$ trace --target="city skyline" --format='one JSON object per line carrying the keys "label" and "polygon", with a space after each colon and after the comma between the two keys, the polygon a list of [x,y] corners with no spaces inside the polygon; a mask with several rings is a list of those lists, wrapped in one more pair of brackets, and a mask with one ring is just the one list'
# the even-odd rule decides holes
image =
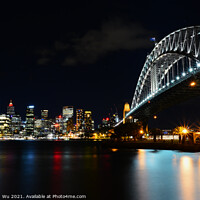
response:
{"label": "city skyline", "polygon": [[200,65],[200,21],[199,2],[195,0],[188,1],[176,0],[161,1],[103,0],[75,0],[77,1],[32,2],[6,1],[1,3],[0,22],[1,26],[0,39],[0,199],[70,199],[109,200],[194,200],[200,199]]}
{"label": "city skyline", "polygon": [[[117,108],[119,114],[123,112],[123,107],[125,102],[131,104],[138,78],[145,61],[146,57],[154,47],[154,41],[149,40],[154,37],[157,43],[168,34],[181,28],[199,24],[197,6],[193,8],[192,4],[187,5],[187,14],[181,12],[174,18],[171,14],[163,15],[161,9],[159,9],[160,2],[156,0],[154,4],[137,2],[118,3],[111,1],[91,2],[86,5],[79,0],[77,4],[70,2],[60,5],[44,4],[28,6],[28,11],[22,7],[16,5],[16,9],[5,6],[1,14],[1,22],[2,29],[1,36],[1,58],[0,83],[5,86],[1,88],[0,109],[2,113],[6,112],[5,107],[10,99],[14,100],[17,107],[17,111],[25,118],[24,108],[28,105],[34,104],[36,109],[36,113],[40,114],[40,109],[47,109],[52,111],[48,114],[54,116],[60,111],[64,105],[73,105],[88,110],[92,110],[94,114],[94,120],[99,124],[102,119]],[[160,114],[158,120],[163,119],[159,124],[163,128],[167,128],[181,120],[200,120],[195,111],[200,109],[198,104],[199,98],[197,98],[174,107]],[[172,8],[168,3],[165,9],[175,13],[178,10],[185,10],[186,4],[177,0]],[[141,16],[141,11],[146,14]],[[185,113],[185,108],[190,112]],[[168,122],[168,116],[172,116]],[[163,16],[158,19],[158,15]]]}

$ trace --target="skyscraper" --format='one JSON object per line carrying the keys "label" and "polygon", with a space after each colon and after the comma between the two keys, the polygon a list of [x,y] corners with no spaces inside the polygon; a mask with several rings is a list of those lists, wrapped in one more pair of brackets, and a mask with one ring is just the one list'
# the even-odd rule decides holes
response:
{"label": "skyscraper", "polygon": [[10,102],[8,106],[7,107],[7,116],[8,114],[11,118],[13,114],[14,116],[15,112],[15,107],[14,107],[11,99]]}
{"label": "skyscraper", "polygon": [[62,131],[62,133],[66,133],[67,131],[67,126],[69,123],[66,122],[70,119],[70,124],[74,124],[73,123],[73,106],[64,106],[63,109],[63,124],[62,128],[63,126]]}
{"label": "skyscraper", "polygon": [[22,127],[21,120],[21,116],[17,114],[13,115],[12,114],[10,126],[11,133],[15,134],[13,133],[19,133]]}
{"label": "skyscraper", "polygon": [[67,121],[69,118],[73,117],[73,106],[64,106],[63,109],[63,119]]}
{"label": "skyscraper", "polygon": [[47,119],[48,117],[48,110],[41,110],[41,119]]}
{"label": "skyscraper", "polygon": [[91,132],[93,129],[94,125],[94,121],[92,119],[92,112],[90,111],[85,111],[84,116],[84,122],[85,132]]}
{"label": "skyscraper", "polygon": [[26,134],[29,135],[33,134],[34,132],[34,106],[32,105],[28,106],[27,105],[26,114]]}
{"label": "skyscraper", "polygon": [[76,112],[76,131],[82,131],[83,129],[83,125],[84,120],[83,116],[84,118],[83,113],[83,109],[77,109]]}
{"label": "skyscraper", "polygon": [[9,133],[10,119],[7,115],[3,114],[1,115],[0,116],[0,134],[8,134]]}

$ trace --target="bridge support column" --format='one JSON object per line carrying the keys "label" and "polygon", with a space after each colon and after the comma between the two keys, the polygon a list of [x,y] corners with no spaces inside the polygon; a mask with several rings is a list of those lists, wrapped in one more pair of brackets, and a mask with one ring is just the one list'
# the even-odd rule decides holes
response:
{"label": "bridge support column", "polygon": [[157,73],[157,68],[155,64],[152,68],[151,75],[151,93],[155,92],[158,88]]}
{"label": "bridge support column", "polygon": [[146,134],[148,134],[148,119],[144,119],[146,120],[142,120],[142,122],[143,128]]}

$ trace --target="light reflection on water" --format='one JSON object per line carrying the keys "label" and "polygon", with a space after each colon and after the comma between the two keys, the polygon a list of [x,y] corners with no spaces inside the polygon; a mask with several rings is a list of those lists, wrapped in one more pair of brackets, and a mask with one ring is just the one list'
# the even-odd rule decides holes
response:
{"label": "light reflection on water", "polygon": [[137,150],[104,149],[100,144],[92,143],[88,143],[76,144],[67,142],[65,143],[54,142],[48,143],[40,143],[36,142],[28,143],[23,142],[13,143],[0,143],[0,194],[11,193],[38,194],[42,193],[51,194],[86,194],[89,199],[101,200],[102,199],[112,199],[165,200],[198,200],[200,196],[200,153],[186,153],[182,152],[161,150],[161,151],[137,149]]}
{"label": "light reflection on water", "polygon": [[195,192],[195,185],[194,180],[195,182],[194,172],[195,172],[193,164],[193,159],[191,157],[187,156],[182,156],[180,159],[180,175],[179,173],[180,181],[180,187],[181,195],[183,200],[192,199],[196,198],[195,197],[194,190]]}
{"label": "light reflection on water", "polygon": [[200,199],[200,153],[187,153],[175,151],[168,151],[164,150],[158,151],[155,155],[155,151],[148,150],[144,150],[138,149],[138,177],[139,193],[140,199],[165,199],[196,200]]}

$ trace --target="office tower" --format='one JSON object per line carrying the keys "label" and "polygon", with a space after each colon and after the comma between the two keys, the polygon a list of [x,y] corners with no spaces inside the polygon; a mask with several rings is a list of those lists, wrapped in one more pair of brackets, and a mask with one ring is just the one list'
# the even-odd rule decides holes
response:
{"label": "office tower", "polygon": [[95,130],[94,125],[94,120],[92,120],[92,131],[94,131]]}
{"label": "office tower", "polygon": [[90,111],[85,111],[84,114],[84,124],[85,132],[92,132],[94,122],[93,124],[92,120],[93,122],[92,117],[92,112]]}
{"label": "office tower", "polygon": [[40,134],[42,131],[42,121],[44,120],[40,119],[36,119],[35,121],[34,119],[34,130],[36,135]]}
{"label": "office tower", "polygon": [[73,117],[73,106],[64,106],[63,109],[63,118],[66,122],[69,118]]}
{"label": "office tower", "polygon": [[48,110],[41,110],[41,119],[47,119],[48,117]]}
{"label": "office tower", "polygon": [[63,119],[62,115],[58,115],[60,116],[56,116],[55,121],[56,122],[54,126],[54,128],[55,128],[57,133],[63,132]]}
{"label": "office tower", "polygon": [[34,132],[34,106],[32,105],[28,106],[27,105],[26,114],[26,134],[29,135],[33,134]]}
{"label": "office tower", "polygon": [[11,133],[15,134],[16,132],[18,134],[20,131],[22,127],[22,126],[21,122],[22,124],[21,117],[21,116],[16,114],[14,115],[13,116],[12,114],[10,127]]}
{"label": "office tower", "polygon": [[11,118],[13,114],[14,116],[15,112],[15,107],[14,107],[11,99],[10,102],[8,106],[7,107],[7,116],[8,114]]}
{"label": "office tower", "polygon": [[66,125],[67,129],[66,131],[68,132],[68,133],[72,131],[74,131],[73,117],[72,117],[68,119],[67,122],[67,127]]}
{"label": "office tower", "polygon": [[8,134],[9,132],[10,119],[8,115],[3,114],[1,115],[0,116],[0,134]]}
{"label": "office tower", "polygon": [[[73,125],[73,106],[64,106],[63,109],[63,122],[62,129],[62,133],[66,134],[67,132],[67,128],[68,130],[67,126],[69,123],[66,122],[70,119],[70,125],[72,123]],[[70,129],[71,131],[71,126]]]}
{"label": "office tower", "polygon": [[76,112],[76,131],[82,131],[83,129],[83,125],[84,120],[83,116],[84,118],[83,109],[77,109]]}

